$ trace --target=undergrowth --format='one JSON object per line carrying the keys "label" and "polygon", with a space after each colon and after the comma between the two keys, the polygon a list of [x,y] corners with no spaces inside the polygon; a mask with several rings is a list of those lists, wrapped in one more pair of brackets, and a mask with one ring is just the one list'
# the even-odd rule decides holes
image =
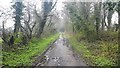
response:
{"label": "undergrowth", "polygon": [[[88,42],[83,34],[83,33],[76,34],[72,35],[71,33],[71,35],[67,34],[66,37],[68,38],[71,45],[76,53],[81,54],[88,64],[94,66],[116,66],[117,64],[118,47],[118,46],[116,38],[118,37],[116,37],[116,33],[109,32],[109,33],[104,32],[102,33],[100,33],[104,35],[101,35],[101,36],[101,38],[101,39],[94,42]],[[104,36],[106,37],[102,37],[103,36]],[[113,40],[115,41],[112,41]]]}
{"label": "undergrowth", "polygon": [[53,35],[55,36],[51,36],[46,38],[39,39],[35,39],[35,38],[30,41],[32,42],[28,42],[30,43],[26,46],[19,47],[19,48],[14,51],[2,51],[3,65],[8,66],[30,66],[33,61],[35,60],[34,57],[38,55],[39,55],[44,52],[50,43],[52,43],[56,38],[57,40],[58,35]]}

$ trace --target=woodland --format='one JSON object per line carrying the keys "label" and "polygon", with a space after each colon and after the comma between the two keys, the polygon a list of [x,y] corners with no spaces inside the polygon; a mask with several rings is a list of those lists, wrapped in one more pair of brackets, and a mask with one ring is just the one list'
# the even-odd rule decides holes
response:
{"label": "woodland", "polygon": [[[32,2],[31,0],[14,0],[10,2],[10,7],[8,8],[5,7],[0,4],[0,50],[1,48],[0,53],[0,66],[31,66],[31,65],[35,60],[38,55],[42,55],[43,52],[48,48],[49,44],[53,43],[56,39],[58,39],[60,34],[62,34],[63,38],[66,39],[68,44],[72,47],[73,51],[79,55],[81,55],[83,59],[84,59],[88,66],[119,66],[120,64],[120,53],[119,55],[120,49],[120,1],[118,0],[117,2],[113,2],[109,0],[98,2],[82,2],[78,1],[70,2],[59,2],[59,0],[36,0]],[[8,28],[9,24],[8,24],[11,19],[14,24],[14,25]],[[57,6],[61,3],[62,4],[61,6]],[[62,7],[61,10],[57,10],[61,7]],[[114,17],[116,13],[117,17]]]}

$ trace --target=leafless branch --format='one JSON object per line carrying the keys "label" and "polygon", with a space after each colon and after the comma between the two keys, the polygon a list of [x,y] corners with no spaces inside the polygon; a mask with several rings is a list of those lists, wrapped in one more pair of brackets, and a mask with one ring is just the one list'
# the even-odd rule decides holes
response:
{"label": "leafless branch", "polygon": [[36,23],[36,22],[35,20],[33,27],[32,25],[32,31],[34,27],[35,27]]}
{"label": "leafless branch", "polygon": [[52,11],[52,10],[55,6],[57,4],[57,0],[56,1],[52,7],[51,7],[50,11]]}
{"label": "leafless branch", "polygon": [[40,17],[42,17],[37,13],[36,9],[36,5],[34,11],[37,16]]}

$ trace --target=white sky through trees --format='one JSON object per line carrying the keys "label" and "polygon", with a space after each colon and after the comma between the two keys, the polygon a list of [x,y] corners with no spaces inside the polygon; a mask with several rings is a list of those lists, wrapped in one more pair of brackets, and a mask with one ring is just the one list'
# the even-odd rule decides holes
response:
{"label": "white sky through trees", "polygon": [[[8,12],[8,8],[10,10],[11,3],[9,3],[15,0],[1,0],[0,3],[0,10],[2,10],[6,12],[7,10]],[[14,25],[14,21],[13,20],[12,21],[10,17],[6,22],[5,27],[7,28],[15,26]],[[57,3],[56,8],[57,6],[56,10],[58,10],[60,12],[62,8],[63,4],[62,6],[62,3],[58,2],[60,3]],[[30,1],[36,2],[37,5],[39,6],[41,6],[37,4],[40,4],[40,0],[23,0],[25,1],[29,1],[32,2]],[[3,20],[1,16],[0,21],[0,28],[2,25],[2,20]],[[20,1],[22,0],[18,0],[16,1]]]}
{"label": "white sky through trees", "polygon": [[[11,3],[9,3],[15,0],[1,0],[0,3],[0,10],[4,11],[5,12],[10,10]],[[61,12],[61,11],[63,8],[64,7],[62,3],[64,1],[66,2],[66,0],[62,0],[58,0],[58,3],[56,5],[56,9],[60,14]],[[7,22],[6,20],[5,28],[13,27],[14,25],[14,21],[12,21],[12,18],[8,18]],[[113,15],[112,19],[112,23],[117,23],[118,19],[118,15],[116,11]],[[39,6],[41,5],[39,5],[38,5],[39,3],[40,4],[40,0],[23,0],[26,1],[35,1],[33,2],[37,3],[38,7]],[[2,25],[2,20],[3,20],[1,16],[0,18],[0,28]],[[71,0],[67,1],[69,2]],[[21,0],[16,0],[19,1]]]}

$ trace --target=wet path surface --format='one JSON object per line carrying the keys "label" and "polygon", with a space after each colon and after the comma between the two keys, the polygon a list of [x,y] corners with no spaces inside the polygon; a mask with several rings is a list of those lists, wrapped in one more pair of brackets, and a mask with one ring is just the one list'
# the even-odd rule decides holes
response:
{"label": "wet path surface", "polygon": [[65,42],[62,37],[62,36],[61,34],[58,40],[57,40],[47,52],[45,55],[47,56],[48,60],[48,62],[43,66],[85,66],[87,65],[83,62],[81,61],[83,60],[79,61],[78,58],[76,58],[73,56],[74,54],[70,48],[66,46],[68,45],[65,44]]}

